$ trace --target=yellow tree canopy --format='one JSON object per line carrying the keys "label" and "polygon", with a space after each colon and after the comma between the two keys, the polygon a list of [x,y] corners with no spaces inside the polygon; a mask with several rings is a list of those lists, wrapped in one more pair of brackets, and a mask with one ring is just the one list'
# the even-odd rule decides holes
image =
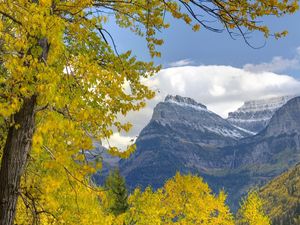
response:
{"label": "yellow tree canopy", "polygon": [[233,218],[228,207],[225,202],[226,198],[226,194],[222,191],[217,195],[213,194],[211,190],[207,184],[203,182],[202,178],[190,175],[181,175],[178,173],[171,179],[166,182],[163,188],[159,189],[154,193],[149,187],[143,193],[138,189],[130,196],[129,201],[131,205],[128,215],[127,220],[136,222],[137,225],[156,224],[186,224],[221,225],[234,225]]}
{"label": "yellow tree canopy", "polygon": [[271,222],[268,216],[264,214],[263,206],[263,202],[259,197],[256,191],[250,191],[247,196],[242,202],[241,206],[237,214],[237,224],[240,225],[269,225],[272,223]]}
{"label": "yellow tree canopy", "polygon": [[96,225],[113,225],[114,216],[106,213],[104,209],[102,201],[106,199],[105,197],[106,193],[102,188],[94,186],[89,180],[84,180],[79,173],[74,172],[76,168],[69,168],[67,169],[60,165],[57,165],[44,153],[42,160],[31,162],[23,179],[21,185],[21,192],[18,203],[16,219],[14,224],[31,225]]}

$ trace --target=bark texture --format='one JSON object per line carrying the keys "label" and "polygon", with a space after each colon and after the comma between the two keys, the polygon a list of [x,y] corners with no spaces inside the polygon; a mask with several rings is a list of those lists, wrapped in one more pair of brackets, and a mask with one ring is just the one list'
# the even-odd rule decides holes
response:
{"label": "bark texture", "polygon": [[30,152],[35,125],[35,115],[34,111],[36,103],[36,97],[34,94],[32,97],[25,99],[23,104],[20,110],[14,116],[15,123],[17,126],[10,127],[4,148],[3,155],[1,163],[0,176],[0,225],[13,225],[14,220],[16,212],[16,208],[20,185],[20,180],[24,170],[29,152]]}

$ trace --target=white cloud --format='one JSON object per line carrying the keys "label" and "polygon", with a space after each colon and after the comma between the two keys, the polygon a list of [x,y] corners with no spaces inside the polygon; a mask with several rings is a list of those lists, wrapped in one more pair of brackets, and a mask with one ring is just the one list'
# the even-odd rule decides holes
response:
{"label": "white cloud", "polygon": [[162,70],[154,77],[146,82],[153,90],[157,90],[157,96],[152,100],[147,102],[147,107],[138,112],[130,113],[124,120],[133,122],[134,127],[129,133],[120,135],[115,133],[110,142],[119,146],[125,146],[129,144],[132,137],[137,136],[150,120],[152,115],[153,109],[158,102],[163,101],[167,94],[178,94],[183,96],[190,97],[201,103],[205,104],[209,109],[226,118],[228,112],[233,111],[242,105],[244,101],[249,100],[286,95],[290,95],[299,94],[300,86],[300,82],[290,76],[284,75],[280,75],[270,72],[253,72],[242,69],[229,66],[221,66],[212,65],[208,66],[188,66],[167,68]]}
{"label": "white cloud", "polygon": [[225,116],[230,110],[223,106],[231,104],[237,107],[242,104],[245,100],[257,99],[266,97],[293,94],[295,91],[300,90],[300,82],[289,76],[285,75],[278,75],[274,73],[268,72],[255,73],[236,68],[229,66],[187,66],[185,67],[168,68],[160,71],[158,75],[154,78],[159,85],[157,88],[161,90],[159,95],[176,94],[191,97],[200,102],[205,104],[220,115]]}
{"label": "white cloud", "polygon": [[188,59],[184,59],[174,62],[170,63],[169,66],[173,67],[184,66],[190,65],[194,63],[192,60]]}
{"label": "white cloud", "polygon": [[244,65],[243,69],[247,70],[245,71],[258,72],[281,72],[285,71],[289,69],[299,69],[300,67],[300,48],[299,46],[296,50],[296,54],[295,54],[294,58],[290,58],[290,59],[279,56],[273,57],[273,59],[269,62],[265,62],[258,64],[248,64]]}
{"label": "white cloud", "polygon": [[119,132],[115,132],[110,138],[108,142],[107,141],[103,141],[102,144],[104,147],[109,148],[111,146],[116,146],[120,148],[122,150],[126,150],[127,146],[134,143],[135,139],[135,137],[131,137],[123,135],[122,136]]}

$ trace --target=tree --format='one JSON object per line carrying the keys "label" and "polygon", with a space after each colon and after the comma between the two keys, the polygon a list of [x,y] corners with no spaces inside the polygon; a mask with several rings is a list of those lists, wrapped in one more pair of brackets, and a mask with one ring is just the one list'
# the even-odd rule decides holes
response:
{"label": "tree", "polygon": [[127,222],[132,221],[139,225],[148,224],[194,224],[217,225],[234,225],[233,217],[228,206],[225,204],[226,197],[225,193],[221,191],[218,195],[214,195],[209,187],[200,177],[189,175],[180,175],[178,172],[173,179],[168,180],[162,188],[154,192],[149,187],[143,193],[137,188],[131,197],[129,198],[130,208],[127,219]]}
{"label": "tree", "polygon": [[[159,68],[150,63],[138,61],[130,52],[118,54],[113,38],[105,27],[109,15],[113,14],[116,23],[121,27],[129,28],[138,35],[144,36],[148,43],[149,51],[152,57],[161,56],[154,46],[161,45],[164,41],[157,38],[156,33],[169,26],[165,18],[165,13],[170,13],[174,18],[182,19],[188,24],[192,24],[194,30],[198,30],[200,26],[218,32],[226,29],[232,36],[236,31],[247,41],[248,31],[260,31],[267,37],[271,34],[268,28],[258,19],[266,15],[280,16],[295,12],[298,8],[298,0],[286,1],[270,0],[242,1],[230,0],[225,2],[216,0],[211,2],[192,0],[117,1],[83,0],[15,0],[0,2],[0,65],[1,69],[0,84],[0,141],[1,145],[0,192],[0,225],[12,225],[15,217],[17,201],[21,191],[20,186],[21,178],[28,164],[40,160],[32,157],[33,152],[38,157],[48,154],[50,163],[49,169],[56,166],[62,167],[67,171],[72,171],[72,176],[79,182],[86,183],[84,180],[94,168],[77,152],[81,149],[93,149],[91,138],[99,140],[109,138],[114,129],[128,131],[131,124],[121,124],[116,117],[120,114],[126,115],[130,110],[138,110],[145,105],[145,100],[155,95],[142,82],[142,78],[148,78],[157,72]],[[111,153],[126,156],[135,148],[131,146],[122,155],[115,147],[110,149]],[[218,28],[211,27],[207,17],[213,17],[222,25]],[[286,34],[286,31],[273,34],[278,37]]]}
{"label": "tree", "polygon": [[127,201],[128,195],[126,187],[125,179],[121,176],[119,169],[114,169],[114,170],[110,172],[109,176],[106,178],[104,187],[107,192],[108,202],[109,200],[108,207],[108,211],[112,213],[116,216],[126,212],[128,208],[128,203]]}
{"label": "tree", "polygon": [[247,196],[242,202],[241,206],[237,214],[237,224],[242,225],[269,225],[271,224],[270,220],[265,214],[263,208],[263,203],[256,192],[254,191],[250,191]]}
{"label": "tree", "polygon": [[[38,160],[28,166],[25,174],[22,179],[21,186],[21,191],[17,206],[17,212],[14,224],[31,225],[80,225],[82,224],[113,225],[114,216],[107,213],[101,201],[106,198],[106,192],[100,187],[93,185],[82,177],[75,173],[79,168],[72,168],[71,164],[67,164],[68,171],[63,166],[57,165],[51,161],[50,157],[46,154],[42,153],[38,159],[35,151],[31,154]],[[75,178],[73,174],[76,174]]]}

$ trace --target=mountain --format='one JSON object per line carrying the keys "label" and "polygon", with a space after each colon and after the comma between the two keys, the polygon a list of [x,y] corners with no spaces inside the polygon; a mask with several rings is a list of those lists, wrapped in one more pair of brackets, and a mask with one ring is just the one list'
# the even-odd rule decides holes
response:
{"label": "mountain", "polygon": [[224,167],[223,162],[220,162],[214,158],[218,148],[229,145],[235,144],[239,139],[249,136],[249,134],[237,128],[216,114],[210,111],[203,105],[191,99],[178,96],[167,96],[164,102],[160,103],[155,107],[151,121],[141,132],[136,142],[137,149],[133,155],[127,160],[121,160],[120,169],[125,177],[129,186],[134,187],[137,185],[143,187],[151,185],[155,188],[161,187],[167,179],[175,175],[176,171],[180,171],[184,173],[193,172],[201,172],[205,173],[212,168],[220,168]]}
{"label": "mountain", "polygon": [[150,185],[154,188],[161,187],[165,181],[174,175],[176,171],[201,175],[215,192],[223,188],[228,192],[229,202],[233,209],[237,208],[240,197],[253,185],[262,185],[300,161],[300,121],[299,117],[300,109],[300,97],[292,99],[279,109],[275,111],[267,127],[256,135],[252,135],[236,127],[209,110],[203,105],[191,99],[178,96],[167,96],[164,102],[159,103],[155,108],[151,121],[141,132],[136,142],[137,150],[129,159],[120,161],[119,165],[130,189],[139,186],[143,188]]}
{"label": "mountain", "polygon": [[142,131],[140,136],[145,136],[146,132],[151,132],[151,127],[156,124],[163,127],[163,131],[166,129],[177,133],[180,137],[196,143],[202,146],[222,146],[235,143],[236,140],[249,136],[251,134],[232,125],[218,115],[208,110],[206,106],[190,98],[178,96],[179,95],[174,96],[168,95],[165,99],[165,101],[158,104],[154,109],[153,115],[151,120],[147,127]]}
{"label": "mountain", "polygon": [[273,165],[278,164],[282,165],[285,164],[289,166],[296,163],[300,160],[300,117],[299,119],[300,111],[300,96],[292,99],[286,104],[275,112],[266,128],[258,134],[252,137],[246,138],[240,141],[239,144],[233,147],[235,158],[234,166],[237,167],[250,166],[248,165],[254,166],[258,165],[271,164]]}
{"label": "mountain", "polygon": [[250,131],[254,133],[257,133],[264,129],[268,124],[271,118],[275,112],[289,100],[293,97],[291,96],[284,96],[282,97],[278,97],[260,100],[247,101],[239,108],[235,111],[228,114],[228,121],[232,124]]}
{"label": "mountain", "polygon": [[281,175],[277,177],[260,189],[259,193],[264,202],[266,212],[272,220],[272,225],[300,225],[300,164],[297,165]]}
{"label": "mountain", "polygon": [[[300,112],[300,97],[296,97],[288,101],[286,104],[276,111],[266,128],[258,134],[254,136],[245,138],[239,141],[237,145],[224,147],[222,150],[233,156],[231,169],[223,176],[218,176],[221,181],[216,182],[218,187],[224,187],[229,193],[231,199],[230,200],[235,207],[238,202],[238,199],[251,187],[255,185],[261,186],[284,171],[293,166],[300,161],[300,120],[299,116]],[[228,176],[233,177],[240,181],[233,185],[226,180]]]}

